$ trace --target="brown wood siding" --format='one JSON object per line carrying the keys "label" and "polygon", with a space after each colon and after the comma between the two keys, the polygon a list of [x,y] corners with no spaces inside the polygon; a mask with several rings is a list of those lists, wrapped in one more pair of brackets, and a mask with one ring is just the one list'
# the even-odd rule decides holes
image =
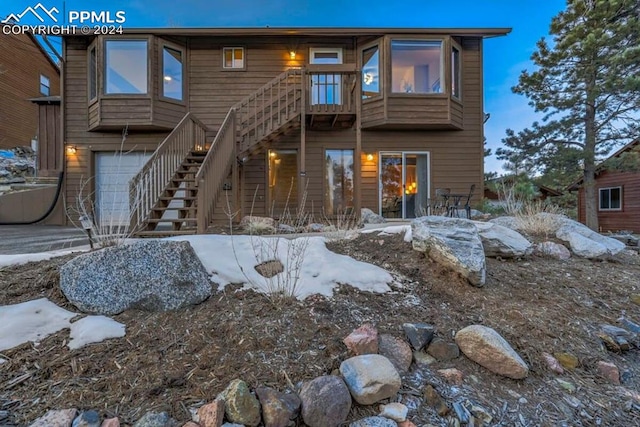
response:
{"label": "brown wood siding", "polygon": [[374,125],[383,122],[385,118],[385,101],[381,96],[380,98],[369,100],[363,101],[362,108],[362,119],[361,119],[363,127],[366,127],[370,125]]}
{"label": "brown wood siding", "polygon": [[446,96],[408,96],[390,95],[387,100],[387,123],[391,124],[410,125],[439,125],[443,124],[447,125],[450,123],[449,114],[449,105],[450,99]]}
{"label": "brown wood siding", "polygon": [[[599,189],[615,187],[622,187],[622,209],[618,211],[602,211],[598,210],[598,217],[599,227],[601,231],[612,232],[623,230],[630,230],[636,233],[640,233],[640,173],[636,172],[608,172],[606,171],[599,174],[596,178],[596,197],[599,198]],[[584,187],[579,190],[578,207],[578,218],[580,222],[585,223],[586,219],[584,191]],[[599,208],[599,200],[596,200],[596,204]]]}
{"label": "brown wood siding", "polygon": [[54,104],[46,104],[38,105],[38,144],[37,167],[39,176],[56,176],[58,172],[63,171],[63,151],[62,144],[60,140],[60,106],[58,102]]}
{"label": "brown wood siding", "polygon": [[60,95],[60,79],[59,72],[34,43],[28,35],[2,35],[0,53],[0,148],[10,148],[18,146],[31,146],[31,141],[38,134],[38,107],[28,99],[44,96],[40,93],[40,75],[48,76],[50,84],[50,95]]}
{"label": "brown wood siding", "polygon": [[151,125],[152,119],[151,98],[110,98],[100,98],[100,126],[122,126]]}
{"label": "brown wood siding", "polygon": [[77,154],[65,154],[65,166],[66,174],[64,194],[66,198],[67,214],[71,219],[77,218],[77,206],[79,190],[84,182],[84,196],[91,200],[90,193],[94,191],[94,178],[95,170],[94,165],[95,153],[103,151],[114,152],[122,148],[125,152],[131,150],[136,151],[153,152],[166,136],[168,132],[153,133],[133,130],[129,130],[123,145],[122,142],[122,132],[126,126],[117,126],[118,132],[90,132],[88,124],[89,114],[87,91],[87,53],[88,39],[80,37],[66,37],[65,42],[65,80],[63,97],[64,125],[64,140],[66,144],[75,145],[77,149]]}
{"label": "brown wood siding", "polygon": [[463,107],[462,103],[455,100],[451,100],[450,104],[451,124],[455,127],[459,129],[463,129],[464,125],[464,120]]}
{"label": "brown wood siding", "polygon": [[[289,68],[304,66],[308,61],[309,47],[343,47],[343,63],[355,63],[355,57],[352,38],[317,39],[311,38],[297,41],[290,38],[278,37],[266,38],[195,38],[190,43],[188,67],[189,77],[189,102],[190,110],[209,127],[216,129],[220,126],[230,107]],[[246,66],[245,70],[230,70],[222,68],[222,47],[244,47]],[[290,59],[288,46],[297,43],[295,60]]]}

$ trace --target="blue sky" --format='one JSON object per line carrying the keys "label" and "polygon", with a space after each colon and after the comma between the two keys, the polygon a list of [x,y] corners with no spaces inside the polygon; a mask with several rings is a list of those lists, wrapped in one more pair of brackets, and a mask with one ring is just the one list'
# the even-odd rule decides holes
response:
{"label": "blue sky", "polygon": [[[125,27],[217,27],[276,26],[299,27],[310,26],[339,27],[511,27],[514,31],[505,37],[486,39],[484,48],[485,111],[492,116],[484,127],[489,147],[495,151],[508,128],[519,130],[531,124],[537,117],[523,96],[512,94],[510,88],[516,84],[521,71],[533,67],[529,59],[535,48],[535,44],[542,36],[548,36],[549,25],[552,17],[565,8],[565,0],[364,0],[156,0],[152,1],[142,0],[68,0],[63,4],[67,10],[126,12]],[[5,0],[0,5],[0,17],[22,12],[27,6],[35,6],[39,1]],[[485,170],[502,172],[500,162],[490,157],[485,164]],[[62,0],[40,0],[45,7],[63,9]]]}

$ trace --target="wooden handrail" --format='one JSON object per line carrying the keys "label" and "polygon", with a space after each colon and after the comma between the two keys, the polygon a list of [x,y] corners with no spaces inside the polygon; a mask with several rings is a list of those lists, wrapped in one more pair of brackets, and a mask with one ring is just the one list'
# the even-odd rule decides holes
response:
{"label": "wooden handrail", "polygon": [[131,232],[139,231],[143,225],[149,218],[151,212],[158,202],[160,197],[186,156],[198,146],[204,147],[206,140],[206,126],[191,113],[187,113],[174,129],[163,141],[137,175],[129,181],[129,192],[131,216]]}
{"label": "wooden handrail", "polygon": [[227,114],[195,178],[196,184],[198,188],[197,211],[197,233],[204,234],[212,220],[218,198],[223,190],[225,181],[236,157],[236,124],[235,122],[236,112],[233,107]]}

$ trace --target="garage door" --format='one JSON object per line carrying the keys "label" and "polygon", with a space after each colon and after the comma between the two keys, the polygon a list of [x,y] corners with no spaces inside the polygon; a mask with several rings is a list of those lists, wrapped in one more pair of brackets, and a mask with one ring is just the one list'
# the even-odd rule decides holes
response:
{"label": "garage door", "polygon": [[111,152],[96,153],[96,209],[97,219],[102,226],[124,226],[129,225],[129,182],[140,170],[150,157],[152,153],[138,153],[134,152],[123,154]]}

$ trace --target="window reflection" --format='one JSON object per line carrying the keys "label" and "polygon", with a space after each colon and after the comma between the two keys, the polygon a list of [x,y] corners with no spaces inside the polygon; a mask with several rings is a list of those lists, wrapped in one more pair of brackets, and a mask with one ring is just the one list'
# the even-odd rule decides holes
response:
{"label": "window reflection", "polygon": [[181,100],[183,99],[183,79],[182,52],[164,46],[163,51],[163,95],[166,97]]}
{"label": "window reflection", "polygon": [[392,66],[392,92],[397,93],[442,93],[441,75],[442,71],[442,60],[441,49],[442,41],[427,41],[395,40],[391,42]]}
{"label": "window reflection", "polygon": [[377,45],[363,51],[362,87],[363,94],[363,98],[367,99],[377,95],[380,93],[380,80],[379,49]]}
{"label": "window reflection", "polygon": [[332,215],[344,213],[353,208],[354,168],[354,150],[325,150],[325,168],[326,172],[325,193],[325,203],[324,205],[325,213]]}
{"label": "window reflection", "polygon": [[143,94],[147,93],[147,76],[148,72],[147,49],[147,40],[110,40],[106,42],[106,73],[105,92],[108,94]]}

